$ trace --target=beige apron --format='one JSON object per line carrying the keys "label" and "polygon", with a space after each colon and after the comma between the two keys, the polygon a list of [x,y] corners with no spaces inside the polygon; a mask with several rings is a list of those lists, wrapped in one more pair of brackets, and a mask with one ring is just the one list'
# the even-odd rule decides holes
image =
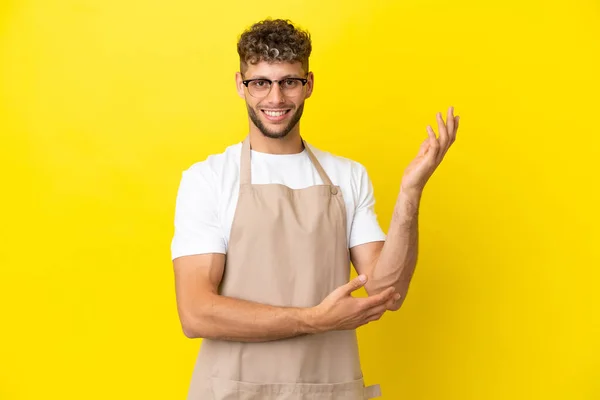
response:
{"label": "beige apron", "polygon": [[[301,189],[292,189],[280,184],[251,184],[250,142],[247,136],[242,145],[239,198],[233,221],[224,274],[220,289],[222,295],[275,306],[292,307],[312,307],[317,305],[336,288],[349,281],[350,265],[347,235],[345,204],[339,186],[334,186],[322,167],[305,142],[304,146],[324,184]],[[355,330],[329,332],[260,343],[249,343],[203,339],[188,394],[188,400],[361,400],[380,397],[379,385],[364,387]]]}

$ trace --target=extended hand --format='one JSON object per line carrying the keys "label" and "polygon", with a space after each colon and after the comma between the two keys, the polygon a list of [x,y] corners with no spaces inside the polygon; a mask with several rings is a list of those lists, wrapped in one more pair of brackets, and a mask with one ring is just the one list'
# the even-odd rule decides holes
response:
{"label": "extended hand", "polygon": [[449,107],[447,115],[447,123],[445,124],[440,112],[436,114],[439,131],[439,139],[436,135],[431,126],[427,125],[428,138],[422,143],[418,154],[405,170],[402,180],[401,189],[405,192],[420,192],[424,189],[425,185],[443,159],[447,151],[455,140],[459,122],[459,116],[453,117],[453,107]]}

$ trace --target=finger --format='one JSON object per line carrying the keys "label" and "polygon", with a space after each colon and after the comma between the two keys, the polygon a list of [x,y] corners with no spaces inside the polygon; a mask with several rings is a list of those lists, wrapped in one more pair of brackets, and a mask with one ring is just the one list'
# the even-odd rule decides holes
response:
{"label": "finger", "polygon": [[396,309],[396,307],[399,301],[401,296],[398,294],[395,296],[390,300],[388,300],[385,304],[386,310],[392,310]]}
{"label": "finger", "polygon": [[452,105],[448,110],[447,117],[447,143],[441,144],[440,153],[438,156],[438,163],[441,163],[447,152],[455,140],[456,134],[456,123],[455,118],[453,115],[454,109]]}
{"label": "finger", "polygon": [[363,324],[364,325],[368,324],[368,323],[380,320],[381,316],[382,318],[383,313],[379,314],[377,314],[370,317],[365,320]]}
{"label": "finger", "polygon": [[453,114],[454,112],[454,108],[452,105],[448,110],[447,117],[446,122],[447,120],[447,127],[449,143],[447,144],[449,145],[453,142],[453,138],[455,135],[455,118]]}
{"label": "finger", "polygon": [[355,329],[368,324],[371,322],[378,321],[381,317],[383,314],[382,312],[382,314],[370,316],[370,317],[362,319],[356,322],[356,325]]}
{"label": "finger", "polygon": [[446,125],[443,120],[443,118],[441,112],[437,112],[437,119],[439,134],[440,151],[438,157],[438,161],[441,161],[441,158],[445,152],[447,148],[448,140],[448,133]]}
{"label": "finger", "polygon": [[459,121],[459,117],[457,116],[453,118],[454,122],[454,127],[452,132],[450,136],[450,145],[451,145],[455,142],[457,134],[458,127]]}
{"label": "finger", "polygon": [[435,132],[431,126],[429,125],[427,125],[427,129],[429,138],[431,140],[437,141],[437,137]]}
{"label": "finger", "polygon": [[384,314],[387,309],[387,305],[385,304],[381,306],[379,306],[371,310],[365,315],[365,319],[368,321],[372,321],[374,317],[375,318],[379,319],[380,316]]}
{"label": "finger", "polygon": [[349,294],[359,289],[365,285],[367,281],[367,276],[363,274],[361,274],[343,286],[344,290],[347,294]]}
{"label": "finger", "polygon": [[376,295],[368,297],[369,298],[364,299],[364,305],[365,309],[370,309],[381,305],[385,303],[392,298],[395,292],[395,287],[391,287]]}
{"label": "finger", "polygon": [[429,124],[427,127],[427,131],[429,136],[428,138],[429,142],[429,146],[427,150],[427,154],[432,157],[436,157],[439,150],[440,144],[433,129]]}
{"label": "finger", "polygon": [[455,141],[456,139],[459,122],[459,116],[456,116],[452,118],[453,123],[453,127],[452,130],[449,130],[449,142],[446,148],[442,157],[445,156],[446,153]]}
{"label": "finger", "polygon": [[386,303],[388,310],[391,306],[392,307],[401,299],[401,295],[400,293],[396,293],[392,299]]}
{"label": "finger", "polygon": [[387,303],[386,304],[386,309],[389,310],[397,310],[396,303],[398,302],[389,302]]}

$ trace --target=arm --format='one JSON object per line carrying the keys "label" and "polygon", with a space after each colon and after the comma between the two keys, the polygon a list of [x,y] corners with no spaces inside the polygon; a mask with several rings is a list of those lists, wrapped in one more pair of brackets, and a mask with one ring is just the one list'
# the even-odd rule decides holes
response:
{"label": "arm", "polygon": [[220,295],[217,291],[224,273],[225,255],[213,254],[186,256],[174,259],[175,282],[177,306],[181,324],[185,335],[190,338],[204,338],[248,342],[262,342],[333,330],[354,329],[369,322],[377,320],[394,301],[394,288],[389,288],[373,298],[356,298],[351,296],[352,292],[363,286],[365,282],[357,278],[335,290],[319,306],[307,308],[276,307],[237,299]]}
{"label": "arm", "polygon": [[380,241],[368,243],[353,247],[350,251],[352,262],[359,274],[366,274],[369,278],[369,282],[364,286],[369,295],[377,294],[384,288],[393,286],[401,297],[389,309],[394,311],[400,308],[405,298],[417,263],[418,247],[418,211],[420,196],[415,194],[412,195],[400,192],[395,207],[387,237],[385,242]]}
{"label": "arm", "polygon": [[453,107],[448,109],[447,127],[439,112],[437,116],[440,138],[436,138],[435,132],[428,126],[428,137],[423,143],[417,156],[407,168],[403,176],[401,188],[394,210],[387,237],[385,242],[373,242],[357,246],[351,249],[351,259],[358,273],[364,274],[369,277],[369,282],[365,288],[369,295],[376,294],[385,287],[394,286],[401,299],[394,303],[390,310],[399,310],[407,294],[417,262],[418,250],[418,213],[423,190],[426,183],[442,160],[448,149],[455,140],[458,127],[458,117],[453,117]]}
{"label": "arm", "polygon": [[218,288],[223,275],[225,259],[224,254],[210,254],[181,257],[174,260],[177,305],[184,334],[191,338],[202,337],[229,340],[262,341],[280,339],[317,332],[310,309],[274,307],[218,295]]}

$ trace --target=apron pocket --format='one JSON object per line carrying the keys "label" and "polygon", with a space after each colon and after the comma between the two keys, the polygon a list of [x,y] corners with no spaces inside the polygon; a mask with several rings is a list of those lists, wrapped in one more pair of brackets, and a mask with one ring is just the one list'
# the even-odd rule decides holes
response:
{"label": "apron pocket", "polygon": [[374,391],[372,386],[365,388],[363,379],[340,383],[327,384],[288,383],[282,384],[278,383],[262,384],[234,381],[215,377],[211,379],[211,385],[213,396],[213,400],[363,400],[376,397],[377,390]]}

